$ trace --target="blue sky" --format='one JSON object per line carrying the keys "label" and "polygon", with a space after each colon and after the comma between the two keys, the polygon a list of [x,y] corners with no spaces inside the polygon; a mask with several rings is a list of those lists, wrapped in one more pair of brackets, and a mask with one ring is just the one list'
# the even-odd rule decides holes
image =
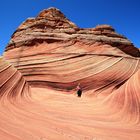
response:
{"label": "blue sky", "polygon": [[0,19],[1,17],[0,24],[0,55],[3,52],[5,47],[9,41],[10,37],[12,34],[16,29],[26,18],[31,17],[35,17],[41,10],[46,9],[50,7],[55,7],[60,9],[69,19],[75,23],[80,27],[94,27],[99,24],[109,24],[113,26],[116,30],[119,33],[125,35],[128,39],[132,41],[136,47],[140,48],[140,0],[1,0],[0,3]]}

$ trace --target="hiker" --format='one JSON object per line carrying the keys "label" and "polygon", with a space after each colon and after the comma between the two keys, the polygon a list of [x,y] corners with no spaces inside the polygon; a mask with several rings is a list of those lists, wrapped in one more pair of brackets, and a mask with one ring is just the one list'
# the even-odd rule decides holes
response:
{"label": "hiker", "polygon": [[80,83],[79,83],[76,88],[77,90],[77,94],[78,96],[76,97],[81,97],[82,93],[82,89],[80,85]]}

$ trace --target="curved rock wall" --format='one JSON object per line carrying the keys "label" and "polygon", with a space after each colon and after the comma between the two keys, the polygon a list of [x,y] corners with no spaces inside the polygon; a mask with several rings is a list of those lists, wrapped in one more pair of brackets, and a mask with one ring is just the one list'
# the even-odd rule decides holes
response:
{"label": "curved rock wall", "polygon": [[[114,29],[108,25],[100,25],[94,28],[81,29],[65,17],[61,11],[55,8],[50,8],[43,11],[35,18],[30,18],[23,22],[14,33],[6,49],[2,58],[0,58],[0,138],[4,140],[59,140],[57,139],[66,140],[139,140],[140,136],[140,93],[139,95],[140,87],[140,51],[125,37],[116,33]],[[76,92],[76,86],[80,83],[83,90],[82,98],[77,98]]]}

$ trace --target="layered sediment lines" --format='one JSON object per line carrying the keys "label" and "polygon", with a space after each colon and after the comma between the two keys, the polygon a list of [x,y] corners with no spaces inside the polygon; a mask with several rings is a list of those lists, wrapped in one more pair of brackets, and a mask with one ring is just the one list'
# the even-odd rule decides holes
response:
{"label": "layered sediment lines", "polygon": [[[67,90],[71,90],[75,88],[79,82],[81,85],[85,90],[95,89],[93,90],[99,91],[99,89],[106,91],[106,89],[111,87],[112,89],[116,88],[123,83],[128,79],[139,69],[140,63],[138,58],[134,58],[129,56],[123,56],[107,54],[95,53],[90,46],[86,46],[78,42],[78,43],[69,42],[66,44],[62,43],[42,44],[32,48],[28,47],[27,48],[23,48],[21,53],[16,55],[15,53],[19,51],[19,53],[21,48],[17,48],[5,53],[6,54],[6,58],[9,57],[10,61],[23,75],[28,82],[33,85],[38,86],[50,86],[58,89]],[[15,54],[13,57],[12,54]]]}
{"label": "layered sediment lines", "polygon": [[[2,139],[7,140],[11,139],[16,140],[57,140],[59,139],[66,140],[139,140],[140,134],[140,93],[139,95],[140,87],[140,51],[125,37],[115,32],[115,31],[110,25],[99,25],[94,28],[82,29],[78,27],[64,16],[62,12],[55,8],[51,8],[41,12],[36,18],[30,18],[23,22],[14,33],[0,61],[0,81],[1,85],[0,92],[0,105],[1,109],[0,114],[0,135]],[[76,87],[80,83],[83,91],[82,98],[76,98]],[[5,116],[6,113],[10,116]]]}
{"label": "layered sediment lines", "polygon": [[0,97],[1,101],[6,101],[8,100],[13,101],[11,100],[16,101],[20,100],[20,98],[24,98],[23,99],[29,96],[30,96],[30,89],[28,84],[24,79],[20,72],[17,71],[12,65],[7,62],[1,57],[0,60]]}

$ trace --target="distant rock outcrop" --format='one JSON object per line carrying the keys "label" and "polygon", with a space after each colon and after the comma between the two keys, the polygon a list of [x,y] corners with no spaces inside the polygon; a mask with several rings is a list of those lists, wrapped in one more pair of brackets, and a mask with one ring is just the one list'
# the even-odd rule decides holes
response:
{"label": "distant rock outcrop", "polygon": [[[113,46],[115,50],[116,49],[120,50],[125,53],[136,57],[140,56],[140,53],[138,49],[134,47],[134,45],[125,37],[116,33],[114,29],[110,26],[108,25],[99,25],[94,28],[84,29],[82,29],[78,27],[64,16],[64,14],[59,10],[55,8],[50,8],[46,10],[44,10],[35,18],[29,18],[19,26],[19,27],[13,34],[10,42],[6,48],[6,51],[16,47],[27,46],[31,46],[39,44],[42,42],[51,43],[55,42],[70,41],[70,40],[83,42],[91,44],[97,44],[104,45],[104,44]],[[104,53],[110,53],[105,51],[104,51]],[[106,47],[103,48],[106,50]]]}

